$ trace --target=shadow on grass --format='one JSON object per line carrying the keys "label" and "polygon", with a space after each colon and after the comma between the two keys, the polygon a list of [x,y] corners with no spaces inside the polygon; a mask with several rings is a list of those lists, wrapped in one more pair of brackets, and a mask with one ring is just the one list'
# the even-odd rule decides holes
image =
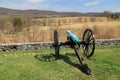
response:
{"label": "shadow on grass", "polygon": [[[65,61],[66,63],[76,68],[82,72],[86,74],[89,74],[87,73],[88,69],[90,70],[87,66],[83,66],[74,62],[71,61],[70,57],[76,57],[76,58],[78,57],[74,54],[65,53],[67,54],[63,55],[60,55],[60,58],[58,59],[61,59]],[[45,54],[35,55],[35,58],[41,61],[50,62],[51,61],[55,61],[55,55],[52,53],[48,54]]]}
{"label": "shadow on grass", "polygon": [[74,54],[70,54],[66,53],[65,55],[60,55],[60,59],[62,59],[67,63],[72,66],[76,68],[82,72],[88,75],[89,75],[91,74],[91,70],[89,69],[87,65],[82,65],[71,61],[70,58],[71,57],[76,57],[76,58],[78,57]]}
{"label": "shadow on grass", "polygon": [[55,61],[55,57],[54,54],[50,53],[51,54],[41,54],[33,56],[37,59],[37,60],[46,62]]}

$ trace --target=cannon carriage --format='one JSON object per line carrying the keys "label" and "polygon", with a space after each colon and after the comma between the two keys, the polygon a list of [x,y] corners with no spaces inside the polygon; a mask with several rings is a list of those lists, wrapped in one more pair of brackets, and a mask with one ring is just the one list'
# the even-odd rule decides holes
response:
{"label": "cannon carriage", "polygon": [[[60,56],[59,49],[60,47],[64,45],[64,46],[68,46],[73,49],[74,49],[76,55],[79,61],[81,66],[85,71],[86,74],[91,74],[91,70],[88,68],[87,64],[84,59],[83,56],[84,55],[89,59],[94,54],[95,46],[95,37],[93,31],[90,29],[86,29],[83,34],[82,39],[80,39],[74,34],[69,30],[66,30],[67,36],[67,41],[63,42],[59,42],[59,39],[57,30],[54,30],[54,41],[53,45],[55,50],[55,59],[58,60]],[[83,49],[80,49],[81,48]]]}

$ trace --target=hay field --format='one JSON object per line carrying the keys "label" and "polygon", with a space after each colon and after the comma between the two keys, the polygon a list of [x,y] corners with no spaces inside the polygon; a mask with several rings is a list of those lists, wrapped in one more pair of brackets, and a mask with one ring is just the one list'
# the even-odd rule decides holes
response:
{"label": "hay field", "polygon": [[[47,26],[47,25],[45,26],[41,25],[43,26],[36,25],[34,24],[33,26],[26,28],[21,32],[17,33],[13,35],[7,35],[1,32],[0,33],[0,43],[17,43],[34,42],[46,42],[53,41],[53,34],[55,29],[57,29],[59,34],[59,40],[61,41],[65,41],[67,36],[66,34],[66,30],[70,30],[80,38],[82,38],[83,33],[85,29],[90,28],[93,30],[97,39],[107,39],[116,38],[120,38],[120,24],[119,20],[111,20],[107,21],[104,17],[101,22],[99,19],[100,18],[98,18],[94,19],[97,21],[90,22],[89,20],[91,19],[87,18],[87,22],[78,22],[74,23],[70,24],[72,23],[67,24],[69,23],[62,25],[64,24],[57,26],[59,25]],[[74,20],[79,19],[75,17],[74,19],[73,17],[73,23],[74,21]],[[60,19],[62,20],[66,19],[64,18]],[[68,17],[67,19],[69,19]],[[82,20],[84,20],[83,18]],[[99,20],[97,20],[95,19],[97,19]]]}

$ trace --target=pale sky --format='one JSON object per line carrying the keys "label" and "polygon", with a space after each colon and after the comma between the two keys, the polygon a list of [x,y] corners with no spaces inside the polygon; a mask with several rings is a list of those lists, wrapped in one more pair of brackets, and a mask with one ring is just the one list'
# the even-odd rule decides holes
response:
{"label": "pale sky", "polygon": [[116,12],[120,12],[120,0],[0,0],[0,7],[10,8],[15,9],[19,9],[23,10],[30,9],[48,10],[58,11],[61,12],[61,11],[64,12],[84,12],[82,13],[87,12],[100,12],[107,11]]}

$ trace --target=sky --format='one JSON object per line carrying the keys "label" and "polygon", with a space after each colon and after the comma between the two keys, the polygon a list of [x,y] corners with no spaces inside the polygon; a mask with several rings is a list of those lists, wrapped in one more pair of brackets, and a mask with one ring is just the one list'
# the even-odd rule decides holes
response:
{"label": "sky", "polygon": [[0,7],[2,7],[14,9],[18,9],[23,10],[32,9],[45,10],[49,10],[61,12],[80,12],[84,13],[89,12],[100,12],[107,11],[116,12],[120,12],[120,0],[0,0]]}

